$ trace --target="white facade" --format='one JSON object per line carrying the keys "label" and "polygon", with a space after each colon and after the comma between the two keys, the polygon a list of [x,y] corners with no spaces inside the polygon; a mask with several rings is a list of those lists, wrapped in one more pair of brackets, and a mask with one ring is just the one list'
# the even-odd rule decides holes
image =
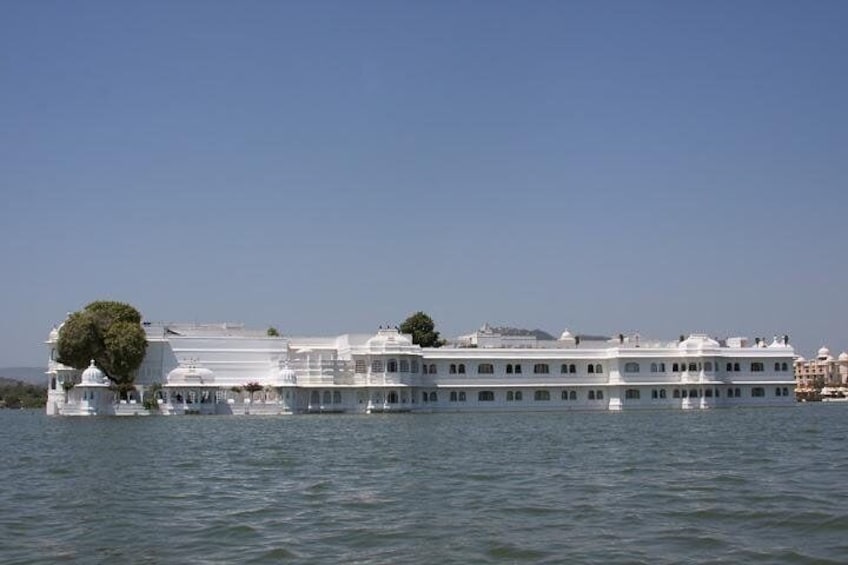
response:
{"label": "white facade", "polygon": [[149,348],[135,380],[137,390],[130,399],[115,402],[102,379],[98,387],[96,403],[89,394],[93,381],[54,360],[58,331],[51,331],[47,414],[61,415],[104,414],[287,414],[333,412],[359,413],[394,412],[668,409],[694,409],[750,405],[789,405],[794,403],[793,351],[784,338],[750,347],[744,338],[719,342],[698,333],[674,343],[653,343],[631,336],[581,342],[566,331],[559,340],[519,343],[515,340],[497,342],[490,335],[468,347],[421,348],[395,329],[380,329],[375,335],[347,334],[335,337],[273,337],[232,324],[145,324]]}

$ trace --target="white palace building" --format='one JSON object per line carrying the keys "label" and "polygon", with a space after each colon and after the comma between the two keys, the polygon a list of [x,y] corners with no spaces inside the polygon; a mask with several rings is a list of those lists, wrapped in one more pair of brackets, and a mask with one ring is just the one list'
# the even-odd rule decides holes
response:
{"label": "white palace building", "polygon": [[790,405],[795,402],[794,353],[786,337],[750,342],[745,338],[714,339],[697,333],[673,342],[649,342],[636,335],[607,338],[573,335],[566,330],[558,340],[540,340],[530,336],[504,336],[486,326],[446,347],[422,348],[395,328],[381,329],[375,334],[347,334],[334,337],[302,337],[272,336],[234,324],[144,324],[148,342],[147,354],[136,374],[134,398],[117,401],[103,372],[93,364],[82,372],[56,362],[59,327],[52,331],[47,342],[49,350],[47,415],[245,414],[262,415],[292,414],[478,411],[530,411],[668,409],[704,409],[717,407]]}

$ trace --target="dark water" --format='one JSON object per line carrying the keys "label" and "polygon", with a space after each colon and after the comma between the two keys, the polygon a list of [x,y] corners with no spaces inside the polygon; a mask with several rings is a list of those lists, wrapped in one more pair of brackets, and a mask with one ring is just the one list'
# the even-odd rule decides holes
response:
{"label": "dark water", "polygon": [[407,563],[571,562],[674,563],[845,563],[848,557],[848,404],[687,412],[448,414],[441,415],[54,419],[32,412],[0,410],[0,562],[164,563],[298,562]]}

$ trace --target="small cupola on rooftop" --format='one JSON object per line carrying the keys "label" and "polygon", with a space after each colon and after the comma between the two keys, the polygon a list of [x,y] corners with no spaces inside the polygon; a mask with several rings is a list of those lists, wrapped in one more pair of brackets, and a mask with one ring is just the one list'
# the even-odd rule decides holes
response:
{"label": "small cupola on rooftop", "polygon": [[90,365],[83,372],[81,376],[81,385],[88,386],[100,386],[107,385],[108,379],[104,373],[96,365],[94,360],[91,360]]}
{"label": "small cupola on rooftop", "polygon": [[826,347],[822,347],[818,350],[817,355],[817,359],[820,360],[828,360],[828,358],[831,358],[830,352],[828,348]]}

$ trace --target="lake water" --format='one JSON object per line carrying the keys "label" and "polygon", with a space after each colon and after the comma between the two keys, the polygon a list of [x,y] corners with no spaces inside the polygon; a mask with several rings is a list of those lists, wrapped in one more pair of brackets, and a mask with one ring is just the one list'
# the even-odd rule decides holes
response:
{"label": "lake water", "polygon": [[0,411],[0,562],[163,563],[181,562],[434,563],[568,562],[673,563],[844,563],[848,557],[848,405],[811,404],[779,409],[736,409],[684,412],[443,414],[433,415],[249,417],[49,418],[35,411]]}

